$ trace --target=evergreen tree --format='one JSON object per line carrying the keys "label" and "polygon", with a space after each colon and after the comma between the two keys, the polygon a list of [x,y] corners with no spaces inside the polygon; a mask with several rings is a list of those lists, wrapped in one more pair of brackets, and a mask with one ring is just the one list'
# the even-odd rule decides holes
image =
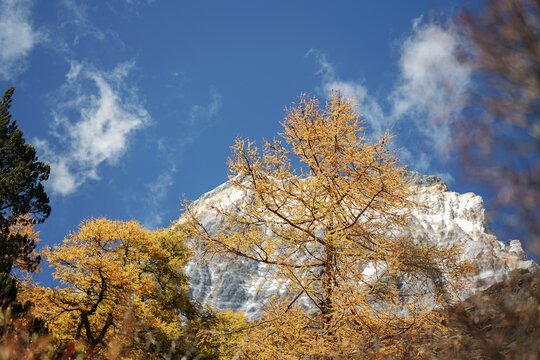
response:
{"label": "evergreen tree", "polygon": [[0,103],[0,249],[0,300],[4,306],[14,301],[17,293],[14,281],[10,275],[13,266],[21,267],[29,271],[34,271],[39,263],[40,257],[32,255],[36,245],[35,240],[24,233],[12,231],[13,227],[33,223],[41,223],[50,215],[49,199],[41,182],[48,179],[50,169],[49,165],[39,161],[34,147],[26,143],[23,134],[10,114],[10,110],[14,88],[12,87],[6,91]]}

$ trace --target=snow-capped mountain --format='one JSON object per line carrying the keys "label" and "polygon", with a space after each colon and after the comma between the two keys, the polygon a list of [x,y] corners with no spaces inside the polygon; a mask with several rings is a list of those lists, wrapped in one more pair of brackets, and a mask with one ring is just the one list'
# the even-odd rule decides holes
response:
{"label": "snow-capped mountain", "polygon": [[[511,240],[505,243],[500,241],[492,229],[486,215],[482,198],[472,193],[461,194],[450,191],[446,184],[439,178],[410,171],[407,175],[407,181],[414,186],[414,201],[428,206],[414,210],[412,217],[412,226],[407,230],[413,238],[424,238],[441,246],[452,244],[463,244],[463,257],[476,263],[479,271],[475,276],[469,293],[463,297],[484,289],[495,283],[506,279],[509,272],[515,269],[527,269],[532,270],[538,266],[526,256],[519,240]],[[266,298],[280,290],[279,284],[264,281],[264,273],[269,270],[258,263],[243,259],[235,261],[215,257],[209,261],[192,260],[185,271],[191,278],[191,292],[192,296],[219,309],[243,310],[249,318],[255,316]],[[211,205],[239,204],[244,200],[242,192],[234,188],[229,181],[205,194],[193,203],[192,210],[210,232],[219,224]]]}

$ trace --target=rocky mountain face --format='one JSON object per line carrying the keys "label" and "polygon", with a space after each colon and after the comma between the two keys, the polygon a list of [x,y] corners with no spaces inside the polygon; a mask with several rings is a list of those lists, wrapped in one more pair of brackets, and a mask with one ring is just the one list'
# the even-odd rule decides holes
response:
{"label": "rocky mountain face", "polygon": [[[412,238],[424,238],[433,243],[442,246],[453,244],[463,244],[463,257],[476,263],[479,271],[474,277],[470,291],[464,298],[480,290],[484,290],[493,284],[504,281],[512,270],[527,269],[532,272],[538,266],[528,259],[519,240],[511,240],[505,243],[500,241],[492,229],[486,216],[482,198],[472,193],[461,194],[451,191],[441,179],[411,171],[407,175],[407,181],[414,186],[414,200],[427,206],[415,210],[412,216],[412,225],[408,230]],[[280,290],[280,285],[264,281],[264,274],[269,270],[253,261],[244,260],[232,261],[217,257],[201,263],[194,260],[188,265],[186,272],[191,278],[191,295],[219,309],[243,310],[249,318],[256,316],[265,300]],[[217,204],[241,204],[243,195],[228,182],[205,194],[193,204],[193,210],[201,222],[211,231],[218,225],[216,215],[211,206]]]}

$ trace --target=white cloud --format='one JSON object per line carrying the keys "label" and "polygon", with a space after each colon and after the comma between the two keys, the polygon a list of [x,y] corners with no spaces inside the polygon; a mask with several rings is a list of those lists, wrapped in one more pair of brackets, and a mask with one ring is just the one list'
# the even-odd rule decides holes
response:
{"label": "white cloud", "polygon": [[[162,203],[167,197],[168,191],[174,183],[174,174],[177,172],[175,164],[180,153],[184,152],[186,147],[197,139],[205,128],[213,123],[218,117],[222,102],[222,95],[214,88],[210,88],[210,101],[205,105],[196,104],[190,107],[188,117],[183,123],[183,131],[182,136],[174,138],[174,144],[170,144],[166,138],[163,137],[157,140],[157,150],[163,153],[161,158],[166,158],[168,163],[167,167],[151,182],[146,184],[147,194],[142,200],[144,207],[143,223],[147,228],[154,229],[161,226],[167,226],[170,224],[165,224],[167,211],[163,208]],[[141,200],[137,199],[140,206]]]}
{"label": "white cloud", "polygon": [[419,151],[412,152],[406,148],[402,148],[399,153],[401,158],[405,163],[412,167],[417,171],[425,173],[429,171],[430,167],[430,160],[427,153]]}
{"label": "white cloud", "polygon": [[218,115],[221,105],[222,98],[220,93],[213,89],[211,91],[211,100],[209,104],[205,106],[199,105],[193,105],[190,112],[190,125],[197,125],[198,122],[202,121],[207,122]]}
{"label": "white cloud", "polygon": [[32,49],[39,41],[39,33],[35,31],[30,21],[30,8],[33,3],[29,0],[0,0],[0,79],[10,80],[16,77],[26,69],[28,60],[27,58]]}
{"label": "white cloud", "polygon": [[49,182],[53,192],[63,195],[67,195],[73,192],[88,179],[99,179],[98,170],[103,163],[114,165],[129,147],[129,140],[135,131],[147,125],[150,121],[150,116],[146,110],[139,102],[133,88],[126,83],[126,78],[133,63],[125,63],[118,66],[111,72],[103,72],[85,64],[71,62],[71,68],[66,77],[66,82],[59,93],[61,98],[54,113],[53,133],[60,142],[61,149],[55,152],[50,144],[42,140],[36,143],[44,155],[45,160],[51,164],[51,174]]}
{"label": "white cloud", "polygon": [[458,60],[458,52],[465,43],[452,25],[442,26],[433,24],[421,25],[421,18],[414,21],[412,35],[405,41],[399,63],[400,69],[400,78],[390,97],[392,105],[392,118],[401,119],[406,116],[413,119],[417,127],[430,142],[432,146],[439,156],[448,157],[451,152],[451,126],[460,114],[467,101],[467,97],[471,84],[471,69]]}
{"label": "white cloud", "polygon": [[382,135],[391,125],[391,124],[385,116],[381,107],[374,97],[369,95],[366,87],[363,82],[342,81],[337,75],[334,66],[326,60],[326,55],[315,49],[310,49],[305,56],[314,56],[319,66],[318,74],[322,79],[320,91],[324,96],[329,97],[333,91],[338,91],[345,97],[355,101],[358,106],[358,112],[362,114],[364,120],[367,122],[369,130],[378,136]]}
{"label": "white cloud", "polygon": [[[452,126],[459,116],[467,103],[472,81],[471,78],[472,70],[458,60],[458,52],[467,45],[453,25],[422,24],[422,17],[414,21],[411,35],[407,38],[402,47],[399,62],[399,75],[392,87],[385,108],[378,99],[369,95],[366,84],[362,81],[344,81],[338,77],[334,67],[319,50],[311,49],[307,55],[314,55],[319,67],[317,74],[321,76],[321,87],[318,91],[328,97],[333,90],[339,90],[343,96],[356,99],[360,106],[358,111],[363,114],[366,121],[375,136],[380,136],[383,132],[396,124],[398,128],[406,128],[408,133],[414,133],[415,138],[408,148],[402,148],[400,153],[405,163],[416,170],[426,172],[435,172],[433,164],[435,160],[448,160],[452,152]],[[441,173],[446,180],[453,181],[451,174]]]}
{"label": "white cloud", "polygon": [[146,205],[145,214],[146,217],[143,222],[145,227],[153,229],[163,225],[165,211],[162,209],[161,202],[166,198],[169,189],[174,183],[173,176],[176,171],[176,167],[172,166],[159,175],[153,182],[145,185],[148,190],[148,195],[145,200]]}
{"label": "white cloud", "polygon": [[63,0],[62,2],[65,7],[70,11],[71,15],[69,19],[62,24],[63,28],[69,25],[74,25],[77,30],[74,34],[73,44],[77,44],[82,37],[89,36],[93,37],[99,40],[103,40],[105,37],[105,33],[101,30],[95,26],[89,21],[87,12],[87,8],[85,4],[74,0]]}
{"label": "white cloud", "polygon": [[[112,39],[115,47],[126,47],[118,34],[110,28],[95,25],[93,21],[95,17],[100,15],[96,2],[75,0],[62,0],[55,3],[56,9],[56,21],[47,25],[47,27],[40,28],[40,43],[50,49],[67,57],[73,57],[77,53],[76,46],[82,43],[88,43],[88,40],[107,41]],[[108,5],[107,10],[115,11],[112,3]]]}

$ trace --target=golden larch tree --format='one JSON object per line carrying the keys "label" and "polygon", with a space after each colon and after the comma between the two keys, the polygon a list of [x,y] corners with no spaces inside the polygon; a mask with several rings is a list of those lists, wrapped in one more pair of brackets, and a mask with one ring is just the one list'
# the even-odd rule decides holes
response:
{"label": "golden larch tree", "polygon": [[419,205],[411,201],[411,190],[404,178],[405,169],[399,166],[395,151],[389,147],[392,136],[388,133],[375,143],[366,138],[364,125],[355,109],[355,103],[335,93],[323,108],[315,98],[302,96],[298,104],[288,109],[283,124],[282,140],[264,141],[261,153],[252,141],[238,139],[232,149],[233,155],[229,162],[231,183],[243,194],[243,203],[210,204],[219,222],[217,230],[206,229],[196,207],[186,204],[185,221],[191,224],[202,253],[255,261],[268,268],[267,280],[279,282],[285,290],[269,301],[262,316],[244,329],[243,357],[260,359],[319,358],[365,358],[371,356],[396,356],[407,346],[402,340],[403,333],[417,331],[436,332],[441,320],[433,308],[451,303],[457,297],[463,278],[470,272],[470,264],[460,262],[460,248],[439,248],[425,240],[409,238],[410,212]]}
{"label": "golden larch tree", "polygon": [[[40,243],[39,232],[35,228],[36,221],[32,219],[32,215],[28,214],[19,217],[17,221],[9,227],[10,234],[15,234],[30,240],[34,244],[36,245]],[[38,253],[34,250],[26,255],[27,259],[13,259],[13,267],[15,268],[16,276],[21,277],[21,275],[27,274],[34,271],[39,271],[38,265],[41,259]]]}
{"label": "golden larch tree", "polygon": [[101,218],[84,221],[75,232],[68,235],[62,244],[52,248],[46,247],[41,254],[54,269],[53,276],[63,286],[52,288],[44,287],[28,282],[21,295],[34,303],[35,315],[46,321],[50,333],[60,344],[79,343],[84,345],[86,353],[92,358],[108,358],[125,351],[132,358],[144,357],[145,352],[155,353],[160,351],[185,354],[194,349],[196,340],[189,329],[200,314],[198,309],[187,296],[187,277],[182,271],[189,258],[189,252],[184,243],[181,231],[168,229],[155,231],[147,230],[135,221],[114,221]]}

